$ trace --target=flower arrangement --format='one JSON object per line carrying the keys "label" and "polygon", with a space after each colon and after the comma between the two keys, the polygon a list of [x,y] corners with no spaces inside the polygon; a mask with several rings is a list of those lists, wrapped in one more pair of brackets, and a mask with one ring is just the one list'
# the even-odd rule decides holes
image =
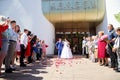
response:
{"label": "flower arrangement", "polygon": [[108,35],[104,35],[100,38],[105,41],[106,41],[111,48],[113,48],[109,42],[110,42],[108,39]]}
{"label": "flower arrangement", "polygon": [[108,39],[108,35],[104,35],[100,38],[103,40],[107,41]]}
{"label": "flower arrangement", "polygon": [[45,47],[48,47],[48,45],[45,45]]}

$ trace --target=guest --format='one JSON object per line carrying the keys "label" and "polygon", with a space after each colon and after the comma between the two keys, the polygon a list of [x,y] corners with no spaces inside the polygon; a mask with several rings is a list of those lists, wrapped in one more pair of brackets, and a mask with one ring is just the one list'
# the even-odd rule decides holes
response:
{"label": "guest", "polygon": [[21,49],[20,62],[20,66],[22,67],[26,67],[26,64],[24,62],[25,54],[28,43],[28,38],[27,33],[28,35],[28,30],[26,29],[24,29],[24,32],[21,36],[20,45]]}
{"label": "guest", "polygon": [[39,57],[42,58],[42,41],[40,39],[38,45],[39,43],[39,53],[40,53]]}
{"label": "guest", "polygon": [[94,41],[93,41],[95,49],[94,48],[94,52],[95,62],[98,62],[98,36],[96,36],[98,35],[94,36]]}
{"label": "guest", "polygon": [[17,52],[20,52],[20,38],[19,40],[20,32],[20,26],[18,25],[15,26],[15,31],[17,34],[17,39],[18,37],[17,42],[15,52],[15,54],[13,56],[11,65],[12,69],[16,69],[15,62],[14,64],[15,60],[16,56],[17,58]]}
{"label": "guest", "polygon": [[31,46],[31,52],[29,57],[28,58],[28,62],[31,63],[33,62],[32,55],[33,57],[33,51],[35,43],[36,45],[37,36],[35,35],[33,36],[32,34],[31,38],[32,38],[30,42]]}
{"label": "guest", "polygon": [[27,37],[28,35],[28,44],[26,50],[25,57],[29,57],[31,52],[30,49],[31,51],[31,43],[30,45],[31,40],[31,36],[29,35],[31,35],[31,31],[29,31]]}
{"label": "guest", "polygon": [[117,61],[117,56],[115,52],[112,52],[112,50],[111,45],[113,47],[116,37],[117,36],[115,32],[114,28],[112,24],[109,24],[108,27],[108,41],[109,39],[108,44],[109,42],[108,47],[108,52],[110,57],[111,63],[111,68],[115,69],[116,67],[117,62],[116,59]]}
{"label": "guest", "polygon": [[86,58],[89,58],[89,37],[86,37],[86,47],[85,45],[86,53]]}
{"label": "guest", "polygon": [[45,59],[46,57],[46,49],[48,46],[47,44],[46,46],[44,39],[42,42],[42,59]]}
{"label": "guest", "polygon": [[28,56],[29,58],[31,51],[30,53],[31,47],[31,43],[30,45],[31,37],[30,38],[31,31],[28,31],[27,38],[28,36],[28,43],[26,49],[24,57],[25,55],[24,60],[25,63],[29,63],[28,60]]}
{"label": "guest", "polygon": [[88,47],[89,53],[89,58],[93,63],[94,61],[94,46],[92,37],[89,37]]}
{"label": "guest", "polygon": [[86,41],[87,43],[86,37],[83,37],[82,46],[82,55],[86,55]]}
{"label": "guest", "polygon": [[105,34],[103,33],[105,32],[101,31],[97,34],[99,35],[98,46],[98,61],[101,66],[105,65],[103,64],[107,64],[109,63],[105,63],[106,53],[106,48],[107,42],[104,40],[100,38]]}
{"label": "guest", "polygon": [[5,68],[6,68],[5,72],[8,73],[12,73],[13,70],[10,65],[12,61],[13,57],[14,54],[15,56],[15,51],[17,43],[18,37],[18,35],[15,31],[16,21],[14,20],[10,22],[10,26],[8,30],[9,30],[9,43],[8,50],[7,54],[5,58]]}
{"label": "guest", "polygon": [[36,47],[35,46],[36,50],[35,49],[37,60],[40,60],[42,52],[41,54],[41,41],[38,39],[37,38]]}
{"label": "guest", "polygon": [[[16,53],[16,61],[19,60],[20,52],[20,40],[21,32],[20,34],[21,30],[20,32],[20,26],[18,25],[16,25],[16,33],[18,34],[18,38],[16,48],[15,55]],[[14,60],[13,58],[12,64],[14,64]]]}
{"label": "guest", "polygon": [[8,29],[8,25],[10,21],[11,20],[6,20],[5,24],[0,24],[0,78],[2,76],[1,71],[1,67],[4,59],[7,53],[8,43],[8,39],[6,35],[6,39],[4,36],[3,38],[3,32],[4,32]]}
{"label": "guest", "polygon": [[20,43],[21,35],[24,33],[19,33],[19,38],[17,39],[19,39],[16,46],[16,61],[19,61],[20,59],[21,52]]}
{"label": "guest", "polygon": [[116,71],[120,72],[120,28],[119,26],[116,30],[117,35],[118,35],[115,41],[115,43],[113,47],[112,51],[117,53],[117,66]]}

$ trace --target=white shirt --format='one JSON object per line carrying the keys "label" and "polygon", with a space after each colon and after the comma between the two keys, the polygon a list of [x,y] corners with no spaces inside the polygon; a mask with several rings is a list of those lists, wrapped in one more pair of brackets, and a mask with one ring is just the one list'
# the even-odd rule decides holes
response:
{"label": "white shirt", "polygon": [[23,33],[21,36],[20,44],[24,44],[25,48],[27,47],[28,43],[28,37],[26,33]]}
{"label": "white shirt", "polygon": [[117,37],[115,41],[115,43],[113,47],[118,49],[120,46],[120,45],[119,41],[120,43],[119,39],[120,37]]}
{"label": "white shirt", "polygon": [[97,47],[98,49],[98,40],[94,40],[93,43],[96,49]]}
{"label": "white shirt", "polygon": [[82,47],[83,49],[86,45],[87,41],[85,40],[83,40],[82,43]]}
{"label": "white shirt", "polygon": [[39,48],[42,48],[42,43],[41,42],[37,43],[39,44]]}

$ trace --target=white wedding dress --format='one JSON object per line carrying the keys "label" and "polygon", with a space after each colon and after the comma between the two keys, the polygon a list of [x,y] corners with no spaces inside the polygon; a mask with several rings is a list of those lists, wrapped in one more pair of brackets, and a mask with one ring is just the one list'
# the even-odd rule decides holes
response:
{"label": "white wedding dress", "polygon": [[61,55],[61,58],[73,58],[72,52],[71,51],[70,46],[68,42],[64,42],[64,44]]}

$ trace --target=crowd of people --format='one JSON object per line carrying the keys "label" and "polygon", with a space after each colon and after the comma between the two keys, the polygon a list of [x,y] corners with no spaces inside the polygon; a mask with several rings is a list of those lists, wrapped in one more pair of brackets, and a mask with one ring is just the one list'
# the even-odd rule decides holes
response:
{"label": "crowd of people", "polygon": [[24,29],[24,32],[21,32],[20,26],[17,24],[15,20],[6,19],[4,23],[5,24],[0,24],[0,76],[2,75],[1,71],[2,63],[6,64],[5,65],[5,73],[12,73],[15,69],[16,71],[16,64],[13,62],[18,61],[20,63],[20,67],[26,67],[26,63],[27,64],[34,62],[36,60],[45,59],[46,57],[46,47],[47,49],[48,45],[47,46],[44,40],[43,41],[39,39],[36,35],[32,34],[32,32],[27,29]]}
{"label": "crowd of people", "polygon": [[[120,37],[119,38],[120,34],[120,27],[119,27],[116,29],[115,30],[112,24],[109,24],[107,28],[108,28],[108,34],[104,34],[104,31],[100,31],[99,30],[98,35],[93,36],[89,37],[83,37],[82,46],[82,54],[84,55],[92,61],[95,62],[99,62],[100,66],[109,66],[115,70],[118,71],[120,71],[120,49],[119,51],[120,45],[120,41],[119,43]],[[108,58],[110,58],[110,65],[108,59]]]}
{"label": "crowd of people", "polygon": [[[0,24],[0,76],[2,75],[1,72],[2,63],[4,62],[5,66],[5,72],[8,73],[12,73],[15,69],[16,71],[15,61],[19,61],[20,65],[20,67],[26,67],[26,63],[27,64],[34,62],[36,60],[45,59],[46,57],[46,48],[49,46],[45,43],[44,39],[43,41],[39,39],[36,35],[32,34],[32,32],[27,29],[24,29],[24,32],[21,32],[20,26],[17,24],[15,20],[6,19],[4,24]],[[109,66],[109,63],[108,58],[110,58],[111,63],[110,67],[114,69],[115,70],[120,71],[120,49],[119,51],[120,45],[120,41],[119,43],[120,37],[120,27],[119,27],[115,30],[112,24],[109,24],[108,27],[108,35],[104,34],[104,31],[102,31],[98,32],[98,35],[90,37],[83,37],[82,46],[82,54],[87,56],[86,57],[88,58],[94,62],[99,62],[100,66]],[[59,50],[58,52],[58,57],[60,57]],[[59,46],[56,42],[57,48],[59,47]],[[68,47],[68,44],[66,44],[66,47]],[[60,43],[61,41],[61,40],[57,42]],[[61,49],[60,47],[60,51],[61,53]],[[72,52],[67,52],[70,53]],[[66,48],[65,50],[67,50]],[[69,48],[68,49],[69,51]]]}

